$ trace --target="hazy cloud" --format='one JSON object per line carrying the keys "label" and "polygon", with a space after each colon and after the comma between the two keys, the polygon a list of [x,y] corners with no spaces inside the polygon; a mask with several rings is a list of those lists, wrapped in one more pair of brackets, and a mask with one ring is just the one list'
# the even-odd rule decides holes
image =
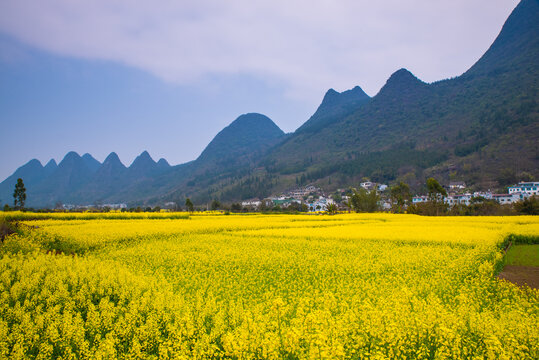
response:
{"label": "hazy cloud", "polygon": [[182,84],[194,84],[215,75],[248,75],[270,82],[284,83],[288,97],[310,99],[330,86],[340,91],[360,84],[371,96],[376,93],[391,73],[401,67],[406,67],[422,79],[429,82],[460,74],[473,64],[491,44],[511,10],[516,6],[518,0],[456,0],[368,1],[364,0],[230,1],[205,0],[201,1],[65,0],[3,0],[0,6],[0,30],[29,44],[59,54],[84,58],[110,60],[146,70],[167,81]]}

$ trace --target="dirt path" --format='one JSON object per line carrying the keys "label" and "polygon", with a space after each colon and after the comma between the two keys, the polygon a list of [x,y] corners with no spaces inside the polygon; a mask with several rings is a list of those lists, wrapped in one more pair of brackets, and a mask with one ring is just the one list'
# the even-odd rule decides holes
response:
{"label": "dirt path", "polygon": [[513,283],[517,285],[522,286],[527,285],[532,288],[539,289],[539,267],[532,266],[510,265],[506,265],[503,270],[498,276],[499,278],[504,279]]}

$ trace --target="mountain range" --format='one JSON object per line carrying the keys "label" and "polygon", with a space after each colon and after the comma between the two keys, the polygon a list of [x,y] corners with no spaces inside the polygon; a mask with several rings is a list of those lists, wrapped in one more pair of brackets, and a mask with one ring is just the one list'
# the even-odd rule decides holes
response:
{"label": "mountain range", "polygon": [[269,117],[254,113],[241,115],[215,137],[196,160],[172,167],[163,158],[156,163],[145,150],[129,167],[124,166],[116,154],[112,152],[101,164],[89,154],[68,153],[58,165],[52,160],[44,166],[35,159],[22,166],[0,184],[0,198],[3,203],[11,202],[14,185],[19,177],[24,179],[28,194],[27,206],[50,207],[59,202],[81,204],[125,202],[132,205],[155,205],[170,201],[184,203],[186,196],[199,203],[214,199],[229,201],[265,196],[308,183],[314,183],[329,191],[355,184],[363,178],[389,183],[403,180],[419,191],[426,177],[434,176],[441,181],[463,180],[473,187],[498,189],[518,180],[527,180],[539,176],[539,0],[522,0],[509,17],[495,41],[483,56],[462,76],[427,84],[405,69],[397,70],[372,99],[359,86],[341,93],[332,89],[328,90],[316,112],[292,134],[285,134]]}

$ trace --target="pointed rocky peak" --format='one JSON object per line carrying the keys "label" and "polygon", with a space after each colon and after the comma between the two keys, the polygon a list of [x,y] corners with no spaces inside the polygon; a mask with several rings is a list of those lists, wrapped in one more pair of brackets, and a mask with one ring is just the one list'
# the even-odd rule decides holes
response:
{"label": "pointed rocky peak", "polygon": [[89,153],[85,153],[82,157],[83,160],[87,167],[93,172],[97,171],[97,170],[101,165],[102,164],[91,155]]}
{"label": "pointed rocky peak", "polygon": [[77,153],[73,151],[68,153],[67,153],[57,167],[52,168],[53,163],[50,163],[51,165],[50,173],[42,172],[43,179],[40,183],[39,190],[43,195],[46,198],[50,200],[61,193],[65,194],[70,193],[89,180],[92,174],[86,165],[82,157]]}
{"label": "pointed rocky peak", "polygon": [[73,151],[70,152],[69,151],[58,165],[59,169],[67,166],[71,166],[76,163],[80,162],[82,159],[78,153]]}
{"label": "pointed rocky peak", "polygon": [[3,181],[0,185],[0,193],[6,192],[10,197],[13,191],[13,187],[16,182],[18,178],[22,178],[26,186],[34,184],[43,178],[43,167],[40,161],[36,159],[33,159],[28,162],[20,167],[10,176]]}
{"label": "pointed rocky peak", "polygon": [[54,159],[50,159],[48,163],[43,168],[43,176],[44,178],[49,176],[51,174],[57,169],[58,169],[58,165]]}
{"label": "pointed rocky peak", "polygon": [[320,105],[316,111],[307,122],[304,123],[296,132],[301,133],[306,131],[309,132],[315,132],[329,125],[342,119],[349,114],[357,110],[371,98],[358,86],[351,89],[340,93],[330,88],[326,93]]}
{"label": "pointed rocky peak", "polygon": [[45,166],[45,168],[56,168],[58,166],[55,160],[54,159],[50,159],[52,160],[49,160]]}
{"label": "pointed rocky peak", "polygon": [[157,167],[157,163],[153,160],[147,151],[144,151],[135,159],[129,168],[130,173],[138,175],[147,175],[154,171]]}
{"label": "pointed rocky peak", "polygon": [[250,157],[259,152],[272,146],[286,134],[270,119],[264,115],[256,113],[249,113],[240,116],[216,135],[196,161],[205,161],[214,160],[220,162],[225,158],[231,158],[245,156]]}
{"label": "pointed rocky peak", "polygon": [[420,80],[409,71],[403,68],[392,74],[380,91],[379,94],[389,95],[393,96],[412,92],[417,89],[423,88],[429,86]]}
{"label": "pointed rocky peak", "polygon": [[368,100],[370,98],[358,85],[352,89],[339,93],[333,89],[329,89],[326,93],[320,106],[321,107],[325,107],[346,104],[346,103],[362,101]]}
{"label": "pointed rocky peak", "polygon": [[326,93],[322,101],[322,104],[330,104],[336,101],[336,100],[339,96],[340,93],[336,91],[332,88],[330,88]]}
{"label": "pointed rocky peak", "polygon": [[21,177],[28,176],[28,175],[32,176],[35,174],[40,173],[43,169],[43,167],[40,161],[36,159],[32,159],[17,169],[14,174],[18,174],[20,178]]}
{"label": "pointed rocky peak", "polygon": [[62,161],[68,160],[77,159],[81,158],[79,154],[78,153],[74,151],[69,151],[64,157]]}
{"label": "pointed rocky peak", "polygon": [[44,175],[47,176],[52,173],[56,170],[58,166],[55,160],[53,159],[51,159],[44,167]]}
{"label": "pointed rocky peak", "polygon": [[141,158],[149,159],[149,160],[153,161],[153,160],[150,155],[148,151],[146,150],[145,150],[138,156]]}
{"label": "pointed rocky peak", "polygon": [[284,135],[284,133],[271,119],[264,115],[256,113],[248,113],[240,116],[227,127],[222,130],[216,137],[224,135],[227,133],[240,133],[245,132],[255,136],[272,137],[279,137]]}
{"label": "pointed rocky peak", "polygon": [[98,172],[109,171],[113,171],[122,170],[126,169],[126,168],[120,160],[118,156],[115,152],[111,152],[106,158],[98,170]]}
{"label": "pointed rocky peak", "polygon": [[100,168],[107,167],[125,168],[125,167],[115,152],[111,152],[106,158]]}
{"label": "pointed rocky peak", "polygon": [[345,91],[342,93],[341,94],[345,95],[349,95],[353,96],[357,98],[370,98],[369,95],[366,94],[360,86],[355,86],[353,89]]}
{"label": "pointed rocky peak", "polygon": [[143,151],[140,155],[136,157],[136,158],[131,165],[130,168],[137,167],[144,167],[150,165],[155,165],[156,163],[151,157],[149,153],[147,151]]}
{"label": "pointed rocky peak", "polygon": [[43,168],[43,167],[40,161],[36,159],[32,159],[24,165],[21,167],[30,168]]}
{"label": "pointed rocky peak", "polygon": [[481,75],[496,75],[504,72],[513,71],[517,71],[524,66],[537,69],[538,64],[537,59],[539,56],[539,0],[522,0],[516,7],[506,21],[495,41],[484,55],[462,76],[467,77]]}
{"label": "pointed rocky peak", "polygon": [[120,160],[118,156],[115,152],[111,152],[107,157],[95,173],[94,177],[100,182],[104,182],[111,178],[117,177],[122,175],[127,168],[123,164]]}
{"label": "pointed rocky peak", "polygon": [[420,80],[408,70],[404,68],[401,68],[392,74],[386,83],[386,85],[393,85],[391,86],[400,85],[413,85],[420,84],[424,83]]}
{"label": "pointed rocky peak", "polygon": [[161,157],[157,163],[158,167],[161,168],[169,168],[170,166],[170,165],[166,159],[162,158]]}

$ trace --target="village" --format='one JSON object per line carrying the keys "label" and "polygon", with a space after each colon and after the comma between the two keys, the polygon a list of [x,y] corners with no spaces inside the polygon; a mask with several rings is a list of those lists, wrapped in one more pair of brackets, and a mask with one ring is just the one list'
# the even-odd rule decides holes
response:
{"label": "village", "polygon": [[[241,206],[252,211],[258,211],[275,207],[285,209],[292,206],[303,207],[305,211],[314,212],[325,212],[330,204],[335,204],[340,209],[348,209],[351,191],[350,189],[338,189],[332,194],[328,194],[321,188],[311,185],[294,189],[278,195],[262,199],[256,198],[242,201]],[[502,194],[494,193],[490,190],[469,192],[465,182],[457,181],[443,187],[447,190],[447,196],[443,196],[443,202],[450,207],[457,205],[470,205],[475,197],[489,200],[493,200],[502,205],[513,204],[538,194],[539,182],[521,182],[508,188],[508,193]],[[369,192],[376,191],[380,196],[379,206],[381,210],[388,210],[392,208],[392,201],[389,195],[389,185],[365,181],[359,186]],[[412,197],[411,205],[428,202],[430,198],[426,195],[417,195]]]}
{"label": "village", "polygon": [[[351,210],[350,200],[353,193],[352,188],[344,189],[338,189],[332,193],[328,193],[321,188],[311,184],[306,186],[295,188],[277,195],[261,199],[259,198],[248,199],[232,205],[232,212],[259,212],[281,210],[303,212],[327,212],[330,205],[335,205],[336,210],[343,211]],[[447,196],[443,196],[440,200],[450,208],[460,205],[470,206],[475,199],[494,201],[501,205],[510,205],[527,199],[533,196],[539,195],[539,182],[520,182],[507,188],[507,193],[494,193],[489,190],[471,192],[465,183],[461,181],[456,181],[442,187],[447,191]],[[108,209],[126,211],[155,211],[159,209],[165,211],[179,210],[177,202],[167,202],[162,207],[130,208],[124,203],[89,205],[83,205],[61,204],[57,209],[72,211],[77,210]],[[369,181],[360,182],[360,189],[364,189],[368,193],[375,191],[379,197],[378,209],[382,211],[389,211],[393,208],[394,202],[390,194],[390,187],[385,184],[381,184]],[[426,203],[430,200],[428,195],[414,195],[405,205],[405,209],[410,205]],[[212,210],[211,202],[202,206],[197,206],[195,210],[202,211]],[[219,207],[213,210],[223,209]]]}

